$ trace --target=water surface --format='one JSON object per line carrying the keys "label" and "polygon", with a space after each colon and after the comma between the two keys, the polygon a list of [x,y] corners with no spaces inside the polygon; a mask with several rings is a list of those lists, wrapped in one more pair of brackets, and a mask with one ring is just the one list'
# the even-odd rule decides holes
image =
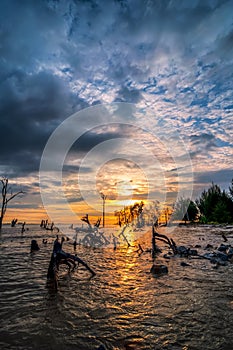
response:
{"label": "water surface", "polygon": [[[139,256],[136,248],[123,246],[115,251],[111,249],[96,249],[77,246],[77,254],[83,259],[96,271],[97,275],[90,279],[90,274],[81,266],[71,274],[63,267],[60,272],[58,292],[46,287],[46,276],[55,234],[31,225],[22,236],[19,227],[4,226],[0,238],[0,295],[0,310],[1,316],[0,345],[1,349],[22,350],[40,349],[49,350],[95,350],[102,344],[106,349],[123,350],[128,349],[147,350],[151,349],[194,350],[224,350],[233,349],[233,281],[232,276],[233,268],[231,264],[214,269],[212,264],[206,260],[189,259],[173,257],[168,260],[158,257],[159,261],[166,264],[169,270],[169,274],[156,278],[149,273],[152,263],[150,253],[146,252],[146,248],[150,248],[150,234],[140,238],[145,252]],[[209,242],[217,247],[222,241],[220,229],[204,227],[177,228],[173,236],[176,242],[189,246],[201,245],[200,253]],[[30,254],[31,239],[36,239],[40,247],[40,251]],[[73,253],[73,247],[70,241],[64,244],[64,250]],[[188,262],[191,266],[181,267],[182,260]],[[48,245],[42,244],[43,237],[48,239]],[[165,254],[167,249],[162,245]]]}

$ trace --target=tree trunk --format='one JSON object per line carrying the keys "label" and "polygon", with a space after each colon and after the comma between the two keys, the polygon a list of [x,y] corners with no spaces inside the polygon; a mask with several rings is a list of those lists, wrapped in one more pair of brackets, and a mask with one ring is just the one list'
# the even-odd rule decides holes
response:
{"label": "tree trunk", "polygon": [[20,191],[14,194],[10,193],[12,194],[8,197],[8,190],[9,192],[8,183],[8,178],[2,178],[0,181],[2,184],[1,194],[2,198],[1,205],[0,224],[0,228],[1,230],[3,221],[6,211],[9,200],[10,201],[20,194],[24,193],[22,192],[24,191]]}

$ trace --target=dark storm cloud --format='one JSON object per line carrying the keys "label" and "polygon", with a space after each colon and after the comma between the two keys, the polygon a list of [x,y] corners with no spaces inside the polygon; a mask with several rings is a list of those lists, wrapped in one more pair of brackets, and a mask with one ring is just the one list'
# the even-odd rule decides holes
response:
{"label": "dark storm cloud", "polygon": [[194,174],[194,179],[195,179],[194,183],[197,185],[200,184],[202,188],[203,186],[201,185],[205,184],[211,185],[212,181],[213,182],[222,186],[223,185],[227,184],[228,187],[224,186],[227,191],[231,183],[231,181],[233,178],[233,170],[231,169],[221,169],[223,170],[205,172],[195,173]]}
{"label": "dark storm cloud", "polygon": [[1,104],[0,105],[0,128],[1,132],[0,145],[1,150],[0,159],[1,163],[11,166],[15,166],[25,172],[37,171],[41,154],[49,136],[64,118],[72,114],[78,104],[85,108],[88,105],[85,101],[74,96],[74,94],[68,94],[67,85],[59,78],[45,71],[32,75],[21,72],[15,72],[4,80],[0,87]]}
{"label": "dark storm cloud", "polygon": [[70,150],[71,154],[76,155],[81,153],[81,157],[82,157],[96,146],[106,141],[115,139],[128,138],[132,135],[137,131],[132,125],[128,125],[116,123],[105,126],[100,126],[89,131],[80,136],[78,140],[73,144]]}
{"label": "dark storm cloud", "polygon": [[17,175],[37,170],[41,154],[48,138],[51,133],[61,121],[78,109],[84,108],[89,105],[69,88],[67,80],[54,73],[51,68],[56,67],[56,56],[54,50],[57,50],[56,37],[62,32],[62,24],[47,7],[45,2],[15,1],[2,1],[0,34],[1,40],[0,81],[0,128],[1,132],[0,143],[0,164],[13,169]]}

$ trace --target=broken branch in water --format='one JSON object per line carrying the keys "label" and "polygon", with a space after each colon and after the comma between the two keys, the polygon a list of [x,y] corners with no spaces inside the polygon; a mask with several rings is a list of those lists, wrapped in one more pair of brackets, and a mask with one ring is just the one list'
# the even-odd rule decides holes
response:
{"label": "broken branch in water", "polygon": [[60,243],[57,238],[54,242],[53,252],[52,252],[50,261],[47,274],[47,279],[54,282],[54,285],[57,290],[58,281],[58,277],[59,265],[64,264],[68,266],[70,271],[70,268],[72,263],[74,269],[76,265],[75,263],[77,260],[78,264],[80,264],[84,266],[94,277],[96,274],[89,266],[89,265],[80,258],[74,255],[67,253],[66,252],[62,250],[62,244],[64,240],[64,237]]}
{"label": "broken branch in water", "polygon": [[177,246],[173,239],[169,239],[166,235],[158,233],[155,229],[155,225],[153,225],[152,230],[152,257],[155,257],[155,255],[158,250],[158,249],[156,246],[156,239],[163,242],[169,246],[172,250],[174,254],[176,254],[178,253]]}

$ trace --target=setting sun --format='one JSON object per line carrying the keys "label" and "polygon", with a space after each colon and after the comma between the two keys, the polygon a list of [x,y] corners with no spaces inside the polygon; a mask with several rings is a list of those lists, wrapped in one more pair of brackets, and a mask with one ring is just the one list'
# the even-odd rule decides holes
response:
{"label": "setting sun", "polygon": [[132,197],[134,190],[133,184],[133,180],[129,180],[127,179],[116,183],[116,188],[118,196],[125,196],[130,198],[131,197]]}

